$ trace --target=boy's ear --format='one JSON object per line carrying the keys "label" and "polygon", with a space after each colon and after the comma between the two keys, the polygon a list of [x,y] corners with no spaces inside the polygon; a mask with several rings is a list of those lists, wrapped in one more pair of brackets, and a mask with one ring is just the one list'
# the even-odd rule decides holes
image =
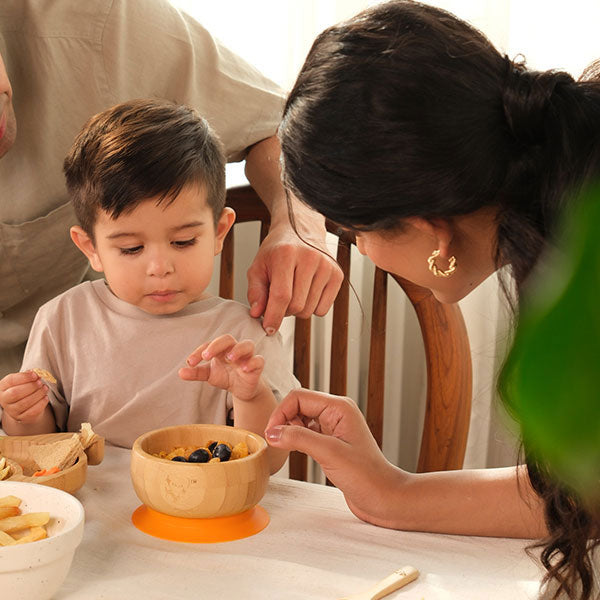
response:
{"label": "boy's ear", "polygon": [[439,218],[427,219],[420,217],[410,217],[402,220],[422,233],[432,238],[432,250],[438,249],[440,252],[440,256],[447,259],[451,256],[450,246],[454,237],[454,231],[449,221]]}
{"label": "boy's ear", "polygon": [[229,207],[225,207],[222,212],[220,217],[216,225],[215,246],[214,252],[215,256],[221,252],[223,247],[223,242],[227,234],[233,225],[236,217],[234,210]]}
{"label": "boy's ear", "polygon": [[87,257],[90,264],[93,269],[98,272],[103,272],[103,268],[99,257],[97,253],[93,242],[86,232],[79,226],[73,226],[70,230],[70,235],[72,240],[82,253]]}

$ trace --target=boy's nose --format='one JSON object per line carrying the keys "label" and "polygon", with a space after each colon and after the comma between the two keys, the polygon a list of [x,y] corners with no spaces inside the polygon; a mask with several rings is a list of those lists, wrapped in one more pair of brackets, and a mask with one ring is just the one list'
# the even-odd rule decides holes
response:
{"label": "boy's nose", "polygon": [[163,277],[173,272],[174,268],[172,262],[167,258],[163,256],[158,255],[150,258],[150,259],[147,265],[147,274],[151,276],[158,277]]}

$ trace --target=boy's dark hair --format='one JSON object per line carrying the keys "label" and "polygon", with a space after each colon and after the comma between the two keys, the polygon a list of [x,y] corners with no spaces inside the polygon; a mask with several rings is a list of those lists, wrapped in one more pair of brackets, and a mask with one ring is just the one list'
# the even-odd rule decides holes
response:
{"label": "boy's dark hair", "polygon": [[225,157],[221,142],[205,120],[193,109],[161,99],[138,99],[119,104],[92,117],[77,136],[64,162],[64,170],[67,186],[81,227],[93,239],[93,229],[99,210],[104,210],[113,218],[132,210],[142,201],[157,197],[159,202],[171,203],[185,185],[206,186],[207,201],[213,212],[215,224],[219,218],[225,203]]}

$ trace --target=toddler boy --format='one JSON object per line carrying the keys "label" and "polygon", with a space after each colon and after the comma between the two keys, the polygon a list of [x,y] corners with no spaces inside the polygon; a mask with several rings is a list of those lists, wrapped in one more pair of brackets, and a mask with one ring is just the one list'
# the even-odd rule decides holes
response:
{"label": "toddler boy", "polygon": [[[279,335],[267,336],[245,306],[207,294],[215,259],[235,218],[233,210],[225,206],[225,160],[221,145],[207,123],[194,110],[161,100],[134,100],[114,107],[93,117],[78,135],[64,164],[67,185],[79,223],[70,230],[71,238],[88,259],[93,270],[104,273],[104,279],[82,283],[43,305],[37,314],[28,341],[21,372],[7,375],[0,383],[3,428],[9,435],[25,435],[63,430],[78,431],[82,422],[88,422],[110,443],[129,448],[140,434],[156,428],[185,423],[228,423],[262,434],[277,401],[298,384],[285,364]],[[30,369],[43,367],[56,377],[56,383],[45,382]],[[272,471],[279,469],[286,455],[271,455]],[[188,366],[181,368],[188,354]]]}

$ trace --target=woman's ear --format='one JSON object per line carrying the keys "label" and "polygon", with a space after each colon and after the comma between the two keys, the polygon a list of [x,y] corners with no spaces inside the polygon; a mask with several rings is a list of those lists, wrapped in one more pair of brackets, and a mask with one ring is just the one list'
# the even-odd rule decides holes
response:
{"label": "woman's ear", "polygon": [[215,246],[214,252],[215,256],[221,252],[223,247],[223,242],[227,234],[233,225],[235,220],[235,213],[233,209],[229,207],[225,207],[222,212],[220,217],[216,225]]}
{"label": "woman's ear", "polygon": [[439,255],[443,258],[448,259],[452,254],[450,247],[455,234],[452,225],[448,220],[437,218],[431,219],[427,219],[420,217],[410,217],[402,220],[432,239],[432,251],[437,249],[440,251]]}
{"label": "woman's ear", "polygon": [[103,267],[92,240],[84,230],[79,226],[73,226],[70,230],[70,235],[72,240],[79,249],[87,258],[92,268],[98,272],[103,272]]}

